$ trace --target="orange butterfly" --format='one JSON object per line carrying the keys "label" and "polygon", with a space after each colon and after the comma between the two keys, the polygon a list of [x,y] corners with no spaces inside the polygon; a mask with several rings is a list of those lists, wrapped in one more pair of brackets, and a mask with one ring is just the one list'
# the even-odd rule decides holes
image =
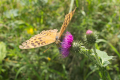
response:
{"label": "orange butterfly", "polygon": [[62,26],[60,30],[61,31],[57,33],[58,30],[57,29],[51,30],[42,31],[41,33],[36,35],[33,37],[32,37],[28,40],[22,43],[23,44],[18,47],[21,49],[27,49],[39,47],[44,46],[50,44],[54,42],[56,42],[57,45],[60,41],[61,40],[59,40],[62,34],[68,25],[71,20],[74,13],[76,9],[76,7],[74,10],[69,13],[65,16],[65,19]]}

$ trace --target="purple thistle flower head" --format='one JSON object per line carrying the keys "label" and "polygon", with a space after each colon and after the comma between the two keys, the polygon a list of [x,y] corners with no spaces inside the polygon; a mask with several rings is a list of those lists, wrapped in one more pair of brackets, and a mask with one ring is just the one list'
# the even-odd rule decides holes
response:
{"label": "purple thistle flower head", "polygon": [[64,58],[68,56],[69,54],[69,50],[72,45],[73,39],[73,37],[71,33],[70,32],[66,32],[65,37],[64,36],[62,43],[61,41],[61,46],[60,51],[62,54],[63,59]]}
{"label": "purple thistle flower head", "polygon": [[86,33],[88,35],[92,34],[94,32],[90,30],[87,30]]}

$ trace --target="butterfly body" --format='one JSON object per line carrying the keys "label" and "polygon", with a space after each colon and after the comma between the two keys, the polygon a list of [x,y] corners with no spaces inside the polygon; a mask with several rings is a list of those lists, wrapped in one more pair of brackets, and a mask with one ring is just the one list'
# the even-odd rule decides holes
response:
{"label": "butterfly body", "polygon": [[68,25],[70,21],[71,20],[76,8],[75,9],[65,16],[65,19],[62,26],[60,30],[61,31],[57,33],[58,30],[56,29],[43,31],[39,34],[38,34],[33,37],[32,37],[28,40],[22,43],[23,44],[18,47],[21,49],[27,49],[39,47],[44,46],[50,44],[54,42],[57,44],[61,43],[60,42],[60,40],[59,40],[62,34]]}

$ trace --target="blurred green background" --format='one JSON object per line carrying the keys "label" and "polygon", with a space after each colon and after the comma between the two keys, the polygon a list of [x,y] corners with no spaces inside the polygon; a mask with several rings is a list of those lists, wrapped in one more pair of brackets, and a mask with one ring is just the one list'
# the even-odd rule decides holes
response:
{"label": "blurred green background", "polygon": [[[56,29],[60,30],[61,27],[64,20],[65,15],[69,13],[70,8],[71,0],[1,0],[0,3],[0,80],[100,80],[99,73],[98,75],[99,71],[95,68],[90,60],[82,54],[78,52],[72,52],[72,50],[70,54],[71,55],[66,58],[61,58],[59,54],[59,50],[57,47],[54,43],[47,46],[42,47],[33,49],[23,50],[19,49],[19,45],[26,40],[35,35],[40,33],[43,30]],[[106,42],[102,42],[96,43],[96,48],[107,52],[109,56],[110,55],[112,56],[116,56],[116,59],[111,61],[111,64],[106,68],[109,73],[112,80],[120,80],[120,45],[120,0],[74,0],[74,2],[72,10],[76,7],[77,7],[72,19],[66,30],[70,32],[74,36],[74,40],[77,41],[83,42],[85,34],[87,29],[93,30],[94,34],[96,34],[98,39],[102,39]],[[43,53],[49,46],[53,46],[49,49],[44,53]]]}

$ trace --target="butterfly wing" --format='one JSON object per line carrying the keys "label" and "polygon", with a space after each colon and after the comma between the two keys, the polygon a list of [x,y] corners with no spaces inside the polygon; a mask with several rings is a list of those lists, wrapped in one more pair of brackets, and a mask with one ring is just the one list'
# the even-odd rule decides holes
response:
{"label": "butterfly wing", "polygon": [[59,34],[59,38],[60,38],[62,34],[68,25],[71,20],[74,13],[76,9],[75,7],[75,9],[65,16],[65,19],[60,30]]}
{"label": "butterfly wing", "polygon": [[52,43],[55,42],[57,33],[58,30],[56,29],[52,30],[49,30],[43,31],[39,34],[38,34],[33,37],[32,37],[28,40],[22,43],[23,44],[18,47],[21,49],[27,49],[39,47],[47,45]]}

